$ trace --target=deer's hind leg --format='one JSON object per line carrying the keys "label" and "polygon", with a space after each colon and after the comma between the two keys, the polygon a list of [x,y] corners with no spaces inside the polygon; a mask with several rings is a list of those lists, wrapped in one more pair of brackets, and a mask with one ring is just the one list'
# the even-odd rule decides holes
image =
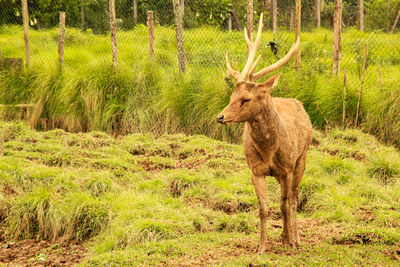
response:
{"label": "deer's hind leg", "polygon": [[306,160],[307,148],[302,154],[296,163],[296,165],[293,174],[293,182],[291,186],[292,187],[291,189],[292,193],[290,197],[290,206],[292,215],[291,228],[292,226],[293,236],[293,241],[296,243],[300,243],[300,239],[298,230],[297,219],[298,196],[299,194],[299,186],[303,176],[305,168],[306,162]]}
{"label": "deer's hind leg", "polygon": [[283,231],[281,236],[283,245],[287,245],[293,243],[292,236],[293,236],[292,231],[291,223],[292,219],[292,211],[290,207],[290,197],[292,189],[291,186],[293,174],[291,173],[290,173],[286,175],[279,176],[279,180],[281,187],[281,201],[280,205],[282,214],[283,226]]}

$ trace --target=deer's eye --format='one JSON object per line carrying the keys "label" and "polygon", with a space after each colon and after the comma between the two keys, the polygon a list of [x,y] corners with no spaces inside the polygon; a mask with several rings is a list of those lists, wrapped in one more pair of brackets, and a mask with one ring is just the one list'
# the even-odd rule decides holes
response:
{"label": "deer's eye", "polygon": [[250,99],[244,99],[241,101],[241,105],[242,107],[245,103],[250,101]]}

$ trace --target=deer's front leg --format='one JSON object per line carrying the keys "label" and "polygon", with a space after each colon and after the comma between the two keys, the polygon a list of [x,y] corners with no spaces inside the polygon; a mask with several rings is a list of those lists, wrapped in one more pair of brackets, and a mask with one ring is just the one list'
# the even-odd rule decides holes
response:
{"label": "deer's front leg", "polygon": [[257,176],[253,174],[252,179],[258,199],[259,205],[259,213],[261,225],[260,240],[258,251],[258,253],[262,253],[266,250],[267,246],[266,232],[267,230],[267,217],[268,213],[267,202],[267,190],[266,179],[264,175],[258,176]]}
{"label": "deer's front leg", "polygon": [[282,214],[283,220],[283,224],[282,241],[284,245],[287,245],[293,243],[293,228],[292,230],[293,211],[291,208],[290,204],[291,196],[291,185],[292,179],[291,173],[287,175],[283,176],[279,179],[281,187],[281,203],[280,203]]}

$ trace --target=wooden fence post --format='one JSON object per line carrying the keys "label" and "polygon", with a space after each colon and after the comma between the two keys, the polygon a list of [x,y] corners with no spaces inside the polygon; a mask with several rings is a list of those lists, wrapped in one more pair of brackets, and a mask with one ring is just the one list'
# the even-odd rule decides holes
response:
{"label": "wooden fence post", "polygon": [[272,31],[275,33],[277,30],[277,0],[272,0],[271,3],[271,23]]}
{"label": "wooden fence post", "polygon": [[111,40],[112,44],[112,60],[114,72],[117,70],[118,64],[118,57],[117,38],[116,18],[115,9],[115,0],[109,0],[110,21]]}
{"label": "wooden fence post", "polygon": [[175,17],[175,27],[177,43],[178,55],[178,60],[180,71],[184,74],[186,70],[185,61],[184,49],[183,30],[183,21],[182,10],[181,5],[179,0],[173,0],[173,4]]}
{"label": "wooden fence post", "polygon": [[65,33],[65,21],[66,15],[65,17],[65,12],[60,12],[60,20],[59,31],[58,48],[59,60],[59,64],[60,70],[62,70],[64,59],[64,51]]}
{"label": "wooden fence post", "polygon": [[364,31],[364,0],[358,0],[358,28],[360,31]]}
{"label": "wooden fence post", "polygon": [[342,121],[342,125],[345,125],[346,111],[346,90],[347,76],[346,69],[344,69],[344,79],[343,96],[343,108]]}
{"label": "wooden fence post", "polygon": [[379,69],[379,79],[380,89],[380,93],[382,93],[382,77],[381,64],[378,65]]}
{"label": "wooden fence post", "polygon": [[320,28],[321,24],[321,0],[315,0],[315,17],[316,27]]}
{"label": "wooden fence post", "polygon": [[340,75],[340,63],[341,59],[342,39],[342,0],[335,0],[335,4],[334,23],[334,38],[333,59],[333,74],[337,76]]}
{"label": "wooden fence post", "polygon": [[25,57],[26,67],[29,67],[30,63],[30,50],[29,31],[29,20],[28,9],[27,0],[22,0],[22,12],[23,20],[24,32],[25,52]]}
{"label": "wooden fence post", "polygon": [[250,40],[252,41],[253,39],[253,0],[247,0],[247,17],[246,15],[247,20],[247,24],[246,26],[247,30],[247,34]]}
{"label": "wooden fence post", "polygon": [[[301,35],[301,0],[296,0],[296,12],[295,29],[295,33],[296,41],[298,37],[299,39]],[[296,53],[295,64],[296,68],[300,68],[301,66],[301,50],[300,46],[298,50]]]}
{"label": "wooden fence post", "polygon": [[147,11],[147,20],[149,39],[149,54],[150,60],[153,60],[154,56],[154,39],[153,22],[153,11]]}

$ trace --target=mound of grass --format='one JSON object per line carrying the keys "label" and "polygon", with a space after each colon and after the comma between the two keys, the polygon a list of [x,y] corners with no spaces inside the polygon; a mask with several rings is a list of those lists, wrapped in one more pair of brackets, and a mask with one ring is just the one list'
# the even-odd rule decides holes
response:
{"label": "mound of grass", "polygon": [[[277,253],[282,253],[282,261],[293,262],[297,259],[308,264],[311,259],[301,258],[289,249],[280,247],[279,238],[282,229],[280,209],[280,185],[272,178],[267,178],[269,203],[268,237],[271,241],[271,249],[266,255],[255,256],[259,228],[258,203],[241,147],[210,139],[204,136],[164,135],[157,138],[150,135],[136,134],[115,138],[100,132],[74,134],[59,130],[36,132],[23,123],[0,121],[0,233],[5,240],[44,239],[54,242],[81,242],[89,247],[90,251],[84,265],[156,265],[162,262],[166,265],[196,264],[196,258],[203,257],[210,265],[234,262],[239,264],[266,263]],[[374,137],[356,130],[333,130],[324,134],[315,130],[313,145],[309,149],[305,176],[300,186],[299,213],[299,225],[303,243],[299,249],[317,262],[322,263],[328,258],[335,263],[342,252],[345,262],[352,263],[363,257],[374,262],[373,257],[364,251],[381,252],[391,248],[400,242],[397,222],[400,217],[400,180],[396,171],[399,154],[394,148],[382,146]],[[351,253],[342,245],[367,246],[367,250],[360,247]],[[382,257],[382,261],[394,263],[389,255]],[[326,258],[318,257],[323,250]]]}

